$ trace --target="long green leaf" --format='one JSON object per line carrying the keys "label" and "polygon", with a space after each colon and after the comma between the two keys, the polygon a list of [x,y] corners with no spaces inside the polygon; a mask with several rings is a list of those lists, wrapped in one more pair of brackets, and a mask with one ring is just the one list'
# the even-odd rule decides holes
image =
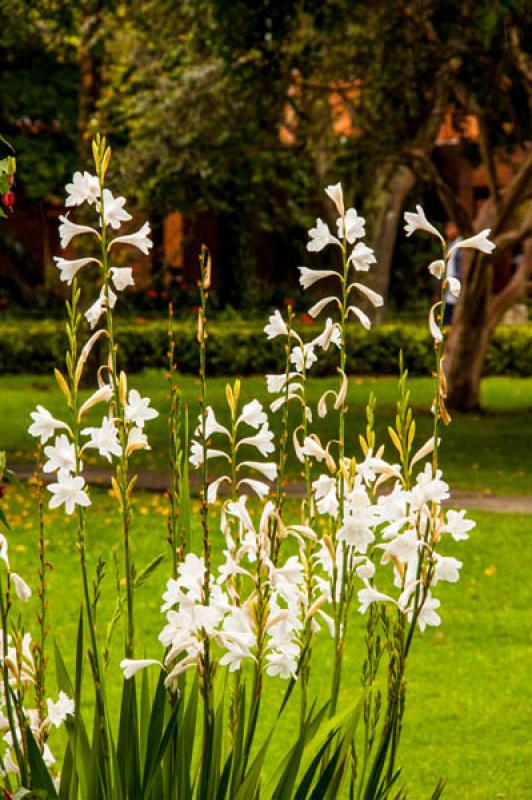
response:
{"label": "long green leaf", "polygon": [[28,753],[28,760],[32,783],[33,787],[38,790],[44,790],[50,798],[57,800],[58,796],[49,772],[45,764],[41,753],[36,743],[29,725],[26,730]]}

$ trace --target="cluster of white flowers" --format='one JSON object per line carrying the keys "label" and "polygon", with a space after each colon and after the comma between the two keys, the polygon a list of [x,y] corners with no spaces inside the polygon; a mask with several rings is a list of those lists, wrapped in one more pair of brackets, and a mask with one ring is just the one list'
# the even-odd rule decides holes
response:
{"label": "cluster of white flowers", "polygon": [[[59,729],[68,716],[74,714],[75,703],[61,690],[57,702],[47,698],[47,714],[43,720],[38,708],[23,709],[24,718],[41,751],[44,763],[50,770],[56,762],[48,742],[48,737],[52,728]],[[26,633],[16,645],[11,637],[8,637],[5,664],[7,668],[9,686],[22,697],[34,684],[36,671],[32,650],[32,639],[30,633]],[[2,755],[3,773],[19,774],[19,768],[14,754],[15,738],[19,749],[23,750],[23,737],[18,716],[14,715],[10,723],[3,691],[0,700],[0,732],[6,747]],[[0,665],[4,666],[2,635],[0,631]]]}
{"label": "cluster of white flowers", "polygon": [[[296,677],[301,647],[301,633],[310,618],[314,627],[320,629],[316,617],[321,616],[330,628],[333,622],[321,607],[326,600],[319,592],[309,599],[303,560],[295,555],[289,556],[282,566],[277,566],[272,552],[271,523],[276,515],[274,504],[268,501],[263,507],[259,522],[255,524],[247,507],[247,496],[240,496],[237,501],[225,501],[221,513],[221,528],[226,541],[224,560],[217,574],[208,577],[208,599],[205,595],[205,560],[190,552],[178,568],[178,578],[168,580],[161,610],[166,616],[166,624],[159,637],[166,651],[164,666],[167,672],[166,685],[175,688],[177,678],[183,672],[202,663],[205,636],[221,648],[220,664],[232,672],[239,669],[245,659],[262,659],[267,674],[285,679]],[[133,675],[137,670],[160,662],[150,659],[138,660],[124,659],[121,664],[126,677]],[[282,525],[283,536],[292,536],[302,545],[303,536],[314,536],[313,532],[300,525],[286,527]],[[259,618],[266,620],[261,629]],[[231,523],[237,520],[237,528]]]}
{"label": "cluster of white flowers", "polygon": [[[264,458],[274,452],[273,434],[269,427],[268,418],[260,402],[255,399],[245,404],[235,421],[234,434],[226,427],[218,422],[211,406],[207,407],[205,413],[205,422],[201,413],[191,446],[190,462],[195,469],[201,468],[205,459],[223,458],[230,466],[237,482],[235,488],[236,492],[246,487],[252,490],[257,496],[263,497],[269,492],[270,484],[247,475],[242,478],[242,473],[257,473],[271,482],[275,479],[277,472],[277,465],[273,462],[242,459],[242,452],[246,452],[245,448],[255,449]],[[228,475],[223,475],[210,483],[208,488],[207,499],[209,503],[215,503],[220,488],[224,483],[231,484],[233,478]],[[205,443],[214,436],[222,437],[226,444],[230,444],[231,454],[222,449],[206,447],[200,439],[204,434]],[[246,427],[257,432],[247,435]]]}
{"label": "cluster of white flowers", "polygon": [[[342,291],[318,301],[308,312],[316,318],[329,303],[340,308],[339,322],[328,317],[322,332],[307,344],[277,310],[272,313],[264,330],[269,339],[286,336],[289,344],[285,373],[266,375],[268,391],[276,396],[270,407],[274,413],[290,400],[300,404],[302,423],[294,429],[292,439],[296,457],[304,463],[309,495],[302,507],[302,524],[288,525],[281,511],[268,497],[272,488],[265,482],[241,477],[240,468],[253,469],[272,482],[277,472],[275,463],[239,460],[237,454],[244,445],[256,448],[265,459],[275,448],[266,413],[257,399],[247,404],[238,416],[233,405],[231,429],[220,424],[210,406],[200,418],[191,447],[191,463],[198,469],[206,459],[223,459],[232,471],[213,481],[208,488],[208,504],[215,502],[220,484],[232,484],[232,497],[220,506],[220,527],[225,539],[224,561],[215,577],[203,559],[189,552],[179,566],[177,578],[168,581],[162,609],[167,622],[159,638],[166,652],[163,664],[151,659],[122,661],[125,677],[150,664],[159,664],[167,671],[166,684],[175,688],[177,677],[186,670],[202,664],[206,639],[221,648],[219,663],[234,672],[248,659],[260,664],[268,674],[288,678],[298,676],[305,634],[318,630],[322,620],[332,636],[337,636],[347,618],[338,612],[346,598],[357,596],[362,615],[373,602],[389,604],[419,629],[440,624],[439,601],[432,593],[439,582],[458,582],[462,563],[454,557],[440,554],[436,548],[443,539],[464,540],[474,525],[462,511],[446,510],[442,504],[451,497],[434,455],[439,443],[433,437],[411,455],[399,465],[384,459],[384,446],[375,450],[362,438],[362,458],[347,455],[339,439],[325,443],[310,429],[315,417],[307,402],[306,377],[320,353],[333,345],[341,352],[339,390],[328,389],[317,403],[317,417],[324,418],[332,408],[345,415],[348,381],[345,371],[345,328],[351,314],[369,329],[371,320],[349,298],[355,289],[377,308],[383,299],[366,286],[351,279],[351,271],[367,272],[375,261],[374,253],[363,242],[365,220],[352,208],[345,210],[341,184],[325,188],[339,213],[336,238],[321,219],[309,232],[308,251],[318,252],[331,245],[340,249],[344,271],[300,269],[300,283],[305,289],[324,279],[337,280]],[[405,214],[408,234],[420,228],[442,238],[418,206],[417,214]],[[260,497],[262,512],[256,525],[241,491],[247,486]],[[486,231],[455,246],[475,247],[489,253],[492,247]],[[298,543],[300,553],[280,562],[280,546],[288,536]],[[443,266],[430,265],[431,272],[445,282],[446,262],[452,252],[444,252]],[[376,587],[393,585],[398,591],[386,594]],[[432,309],[430,320],[431,330],[440,329]],[[244,424],[258,432],[248,436],[240,432]],[[221,443],[211,448],[214,436]]]}
{"label": "cluster of white flowers", "polygon": [[[56,481],[47,486],[52,495],[49,505],[51,509],[64,505],[67,514],[72,514],[77,506],[88,506],[91,502],[86,488],[81,457],[84,451],[93,449],[109,462],[122,456],[122,449],[127,458],[138,449],[150,449],[144,430],[144,423],[158,416],[158,412],[150,406],[150,399],[142,397],[134,388],[128,394],[115,385],[110,367],[103,367],[98,370],[98,389],[80,406],[77,417],[80,423],[85,414],[99,403],[107,403],[107,412],[103,415],[100,427],[85,427],[79,432],[88,439],[80,444],[77,453],[72,431],[69,425],[57,419],[40,404],[31,415],[33,421],[28,432],[44,445],[55,435],[54,443],[43,448],[47,459],[43,467],[44,473],[56,473]],[[131,220],[131,216],[125,209],[125,198],[113,196],[107,188],[101,192],[99,178],[87,172],[76,172],[71,183],[66,186],[67,196],[65,203],[67,207],[76,207],[85,203],[95,207],[100,219],[100,225],[118,230],[123,222]],[[91,329],[95,328],[107,306],[114,308],[118,297],[104,280],[98,299],[84,312]],[[85,235],[96,237],[101,246],[103,233],[92,227],[73,223],[67,215],[61,217],[59,230],[62,247],[67,248],[74,237]],[[55,258],[61,279],[71,285],[78,272],[89,264],[95,263],[103,270],[103,261],[94,257],[70,259]],[[117,244],[129,245],[147,253],[152,245],[149,224],[145,223],[137,233],[116,237],[106,244],[107,253]],[[131,267],[109,267],[109,277],[118,293],[134,283]],[[117,425],[115,395],[119,391],[123,392],[125,440],[122,446]],[[90,337],[81,353],[76,370],[83,368],[94,345],[104,330],[100,328]],[[109,376],[106,382],[101,376],[106,370]],[[120,380],[127,383],[124,375]]]}

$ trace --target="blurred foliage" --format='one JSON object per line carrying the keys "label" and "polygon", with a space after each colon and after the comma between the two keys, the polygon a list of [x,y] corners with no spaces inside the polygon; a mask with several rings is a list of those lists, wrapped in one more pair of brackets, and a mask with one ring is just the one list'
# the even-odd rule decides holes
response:
{"label": "blurred foliage", "polygon": [[[216,221],[206,236],[214,238],[219,259],[222,301],[237,306],[251,303],[261,294],[258,264],[270,253],[270,281],[280,283],[287,277],[287,266],[304,262],[304,231],[316,215],[328,215],[322,203],[322,185],[342,179],[348,200],[365,210],[370,230],[375,222],[376,197],[400,163],[416,170],[416,198],[433,191],[438,165],[421,156],[420,138],[440,96],[453,111],[458,132],[473,104],[482,109],[491,144],[510,150],[530,136],[530,52],[532,8],[525,0],[377,0],[369,5],[361,0],[255,0],[136,0],[130,2],[91,0],[14,0],[0,5],[0,125],[19,153],[19,183],[28,199],[60,197],[61,188],[76,165],[86,166],[86,144],[97,128],[107,131],[115,152],[115,184],[149,213],[156,232],[167,211],[182,210],[198,236],[204,237],[204,212],[209,211]],[[401,266],[413,262],[408,246],[402,244],[393,267],[392,299],[397,308],[412,302],[412,274]],[[480,161],[478,143],[468,143],[462,152],[474,165]],[[436,203],[434,216],[443,220],[444,212]]]}
{"label": "blurred foliage", "polygon": [[[352,325],[348,332],[348,372],[352,375],[396,375],[399,352],[403,351],[405,362],[411,375],[425,375],[431,372],[434,359],[433,343],[426,324],[385,324],[368,331]],[[242,375],[281,372],[284,367],[284,352],[277,343],[267,340],[263,332],[263,322],[233,320],[230,325],[223,321],[213,321],[210,326],[208,358],[210,375]],[[64,358],[65,335],[62,321],[40,320],[21,325],[15,321],[0,322],[0,373],[47,373]],[[166,367],[168,345],[167,326],[163,320],[137,320],[133,321],[119,320],[117,326],[120,365],[130,373],[148,367]],[[528,377],[532,360],[532,326],[498,327],[490,343],[485,373]],[[196,327],[192,321],[176,323],[176,359],[180,372],[197,375]],[[335,356],[330,350],[311,371],[316,375],[336,374]],[[313,325],[305,332],[309,337],[319,332],[319,326]],[[92,355],[95,365],[100,364],[95,350]]]}

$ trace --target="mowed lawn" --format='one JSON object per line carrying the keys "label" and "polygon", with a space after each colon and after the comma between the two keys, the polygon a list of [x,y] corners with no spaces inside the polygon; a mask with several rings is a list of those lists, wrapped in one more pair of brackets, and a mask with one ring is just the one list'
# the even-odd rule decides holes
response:
{"label": "mowed lawn", "polygon": [[[479,524],[468,542],[447,542],[446,553],[456,555],[465,563],[459,585],[438,585],[436,595],[442,599],[442,626],[417,636],[408,668],[408,701],[400,758],[412,800],[427,800],[440,775],[449,779],[445,795],[450,800],[518,800],[530,797],[530,765],[532,758],[532,739],[530,732],[532,640],[530,636],[532,597],[532,541],[530,516],[471,512]],[[132,536],[136,563],[139,568],[159,553],[167,553],[164,563],[137,595],[137,656],[161,657],[157,636],[164,617],[159,613],[160,597],[170,570],[166,542],[166,502],[163,495],[137,493]],[[81,601],[75,520],[59,512],[46,512],[47,557],[54,567],[49,573],[49,627],[67,662],[72,667],[76,624]],[[105,490],[94,490],[88,517],[88,543],[91,574],[100,553],[108,564],[98,609],[98,628],[104,633],[115,604],[113,548],[121,558],[119,521],[113,501]],[[3,506],[14,528],[9,536],[11,568],[31,580],[37,573],[37,522],[31,487],[10,487]],[[363,619],[355,614],[344,677],[342,704],[358,697],[360,664],[363,652]],[[332,659],[331,641],[324,631],[315,643],[313,691],[325,698]],[[269,764],[273,770],[285,753],[290,734],[297,726],[297,692],[270,747]],[[117,712],[120,681],[118,667],[123,645],[123,630],[119,625],[113,647],[107,682],[110,698]],[[277,679],[269,681],[260,734],[268,731],[285,685]],[[24,612],[26,625],[34,628],[34,598]],[[221,559],[221,538],[215,529],[213,539],[215,560]],[[50,694],[56,694],[52,655],[48,677]],[[199,547],[199,522],[195,503],[194,516]]]}
{"label": "mowed lawn", "polygon": [[[503,494],[531,494],[532,454],[532,378],[485,378],[482,385],[482,412],[465,415],[455,414],[451,425],[443,431],[444,442],[441,459],[445,477],[455,489],[470,489]],[[0,377],[0,397],[3,405],[0,420],[0,449],[7,449],[11,463],[31,460],[34,443],[27,433],[30,413],[39,402],[61,418],[66,418],[64,400],[52,377],[19,375]],[[377,395],[377,427],[379,442],[386,443],[386,456],[393,461],[396,457],[386,431],[388,424],[393,423],[397,390],[397,379],[387,378],[351,378],[349,390],[349,419],[347,429],[347,442],[353,453],[357,451],[358,433],[363,430],[366,404],[371,391]],[[153,448],[151,453],[140,454],[135,463],[137,467],[164,469],[166,464],[168,392],[164,372],[148,370],[130,377],[130,386],[151,397],[154,405],[160,412],[160,417],[146,428]],[[431,379],[414,378],[410,382],[420,444],[432,433],[432,418],[429,411],[433,387]],[[221,422],[228,420],[224,389],[227,379],[215,378],[208,382],[209,400]],[[199,380],[192,376],[181,376],[180,383],[194,426],[198,415]],[[242,380],[242,402],[258,397],[265,405],[271,401],[262,378],[250,377]],[[330,377],[310,380],[309,394],[313,408],[323,392],[332,385]],[[335,415],[320,421],[315,414],[315,430],[326,439],[335,438]],[[296,478],[300,468],[292,456],[289,465],[289,477]],[[90,424],[99,424],[97,408],[90,417]],[[272,427],[278,426],[278,414],[272,418]],[[88,456],[87,463],[98,463],[94,456]],[[292,419],[297,414],[294,405]]]}

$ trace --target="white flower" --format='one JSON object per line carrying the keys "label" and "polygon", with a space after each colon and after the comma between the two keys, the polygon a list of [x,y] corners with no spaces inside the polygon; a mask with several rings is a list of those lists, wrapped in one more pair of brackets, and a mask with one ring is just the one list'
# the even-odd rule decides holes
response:
{"label": "white flower", "polygon": [[435,315],[436,313],[436,309],[442,305],[440,300],[431,307],[429,314],[429,326],[430,332],[433,338],[436,343],[441,343],[443,340],[443,334],[438,323],[437,323]]}
{"label": "white flower", "polygon": [[[218,423],[214,411],[211,406],[206,407],[205,420],[205,438],[208,439],[215,433],[219,433],[229,437],[231,435],[227,428]],[[202,433],[203,427],[203,417],[201,413],[198,418],[198,425],[193,435],[198,436]]]}
{"label": "white flower", "polygon": [[66,207],[78,206],[87,201],[91,205],[97,201],[100,195],[100,187],[98,177],[86,172],[82,173],[78,171],[73,174],[72,183],[67,184],[65,188],[67,193],[67,197],[65,203]]}
{"label": "white flower", "polygon": [[66,424],[56,419],[42,405],[37,405],[36,410],[29,415],[33,420],[33,424],[29,427],[28,432],[31,436],[40,438],[41,445],[45,443],[53,436],[56,429],[63,428],[67,428]]}
{"label": "white flower", "polygon": [[486,254],[490,254],[495,248],[495,244],[488,238],[491,231],[490,229],[486,229],[473,236],[456,242],[450,249],[447,255],[448,259],[456,250],[466,248],[475,249]]}
{"label": "white flower", "polygon": [[360,604],[359,611],[362,615],[365,613],[370,605],[375,602],[390,602],[396,605],[396,601],[388,595],[382,593],[372,587],[365,581],[365,588],[360,590],[359,591],[357,596]]}
{"label": "white flower", "polygon": [[416,484],[410,492],[410,497],[412,505],[416,508],[420,508],[423,504],[431,502],[440,503],[449,498],[449,487],[441,478],[442,474],[441,470],[437,470],[433,477],[432,465],[427,463],[423,471],[417,475]]}
{"label": "white flower", "polygon": [[120,663],[120,668],[123,670],[124,678],[129,679],[139,671],[151,665],[158,665],[162,670],[163,666],[159,661],[152,659],[141,659],[137,660],[131,659],[123,659]]}
{"label": "white flower", "polygon": [[64,503],[66,512],[69,516],[73,513],[76,505],[85,507],[90,505],[91,501],[88,495],[83,489],[85,482],[82,476],[71,476],[68,471],[61,469],[57,475],[57,483],[49,484],[48,489],[53,495],[49,504],[49,509],[55,509]]}
{"label": "white flower", "polygon": [[46,722],[58,728],[61,726],[66,719],[68,715],[74,715],[75,707],[74,700],[68,697],[64,691],[60,691],[58,700],[54,703],[50,698],[47,701],[48,714]]}
{"label": "white flower", "polygon": [[281,652],[276,650],[266,656],[268,663],[266,669],[266,673],[270,676],[279,675],[282,679],[297,678],[297,658],[299,655],[299,648],[295,645],[287,644]]}
{"label": "white flower", "polygon": [[443,237],[435,227],[427,219],[423,209],[420,205],[416,205],[416,213],[412,212],[405,212],[404,216],[405,222],[405,229],[407,237],[411,236],[416,230],[420,230],[430,233],[438,238],[443,243],[445,243]]}
{"label": "white flower", "polygon": [[371,326],[371,321],[369,318],[362,310],[355,306],[349,306],[348,311],[358,318],[358,319],[362,325],[366,330],[370,330]]}
{"label": "white flower", "polygon": [[303,266],[298,267],[300,274],[299,282],[303,289],[307,289],[315,283],[323,279],[334,277],[341,279],[341,274],[334,270],[320,270],[310,269]]}
{"label": "white flower", "polygon": [[319,252],[324,249],[327,245],[332,243],[340,245],[339,241],[332,235],[326,222],[325,222],[319,218],[316,221],[316,227],[309,229],[310,240],[307,244],[307,250],[311,252]]}
{"label": "white flower", "polygon": [[305,437],[301,451],[302,454],[315,459],[321,463],[324,459],[328,460],[328,453],[322,446],[317,436],[315,434]]}
{"label": "white flower", "polygon": [[116,244],[124,244],[134,246],[146,255],[148,254],[153,244],[150,238],[151,230],[149,223],[147,221],[138,231],[132,234],[117,237],[109,243],[109,248]]}
{"label": "white flower", "polygon": [[144,423],[159,416],[158,411],[149,407],[150,403],[150,398],[142,398],[137,390],[133,389],[129,393],[128,398],[128,402],[125,409],[125,417],[127,421],[132,422],[140,428],[144,428]]}
{"label": "white flower", "polygon": [[374,541],[375,537],[370,527],[374,520],[372,515],[366,513],[361,509],[355,513],[347,515],[342,526],[338,531],[337,536],[337,540],[345,543],[349,546],[354,548],[355,552],[365,554],[370,543]]}
{"label": "white flower", "polygon": [[273,462],[244,461],[239,464],[239,468],[247,467],[261,473],[265,477],[271,482],[275,480],[277,473],[277,464]]}
{"label": "white flower", "polygon": [[333,344],[340,349],[341,345],[341,332],[338,323],[333,323],[331,318],[327,318],[323,332],[312,341],[312,345],[321,347],[326,352],[331,344]]}
{"label": "white flower", "polygon": [[126,456],[130,456],[134,452],[138,450],[151,450],[147,437],[141,428],[134,426],[136,427],[131,428],[128,434],[126,449]]}
{"label": "white flower", "polygon": [[62,468],[73,472],[76,468],[76,463],[75,446],[64,433],[56,437],[54,444],[44,448],[44,453],[48,459],[43,466],[43,470],[46,474]]}
{"label": "white flower", "polygon": [[367,298],[374,307],[382,307],[384,303],[383,297],[379,294],[368,287],[358,282],[353,282],[349,288],[355,288]]}
{"label": "white flower", "polygon": [[53,257],[57,267],[60,271],[60,280],[66,282],[70,286],[74,278],[80,269],[90,263],[101,263],[95,258],[83,258],[71,260],[60,257]]}
{"label": "white flower", "polygon": [[432,583],[435,586],[440,580],[453,583],[458,582],[460,577],[460,570],[464,563],[453,557],[445,557],[438,554],[435,554],[436,561]]}
{"label": "white flower", "polygon": [[30,587],[26,583],[17,573],[11,573],[10,578],[14,585],[16,594],[21,602],[27,603],[32,594]]}
{"label": "white flower", "polygon": [[132,268],[126,267],[118,268],[113,266],[110,270],[114,285],[117,291],[122,291],[128,286],[133,286],[134,282],[132,274]]}
{"label": "white flower", "polygon": [[92,234],[99,237],[98,232],[93,228],[89,226],[75,224],[69,220],[68,215],[58,217],[61,223],[59,227],[59,233],[61,242],[61,246],[64,250],[69,244],[73,238],[79,235],[87,233]]}
{"label": "white flower", "polygon": [[376,569],[372,561],[368,559],[360,564],[356,568],[356,573],[358,577],[362,580],[366,581],[371,579],[374,577]]}
{"label": "white flower", "polygon": [[133,218],[131,216],[124,208],[126,200],[124,197],[117,197],[115,198],[109,189],[103,189],[103,199],[104,219],[105,223],[111,226],[115,230],[119,228],[122,221],[127,221]]}
{"label": "white flower", "polygon": [[108,285],[106,289],[102,287],[98,298],[88,310],[84,313],[91,329],[94,328],[107,306],[112,309],[116,305],[117,296]]}
{"label": "white flower", "polygon": [[328,514],[333,517],[336,517],[339,503],[338,502],[336,482],[334,478],[327,475],[322,475],[311,484],[315,495],[317,511],[321,514]]}
{"label": "white flower", "polygon": [[275,309],[274,314],[270,315],[268,324],[264,328],[264,333],[267,335],[268,339],[273,339],[280,335],[287,335],[288,331],[287,327],[279,311]]}
{"label": "white flower", "polygon": [[372,249],[362,242],[358,242],[351,253],[349,260],[356,271],[361,271],[368,272],[372,264],[376,263],[376,258]]}
{"label": "white flower", "polygon": [[337,219],[337,227],[339,239],[344,236],[344,219],[345,221],[345,237],[349,244],[353,244],[355,240],[365,237],[365,218],[359,216],[354,208],[350,208],[346,213],[344,218],[341,217]]}
{"label": "white flower", "polygon": [[442,278],[445,272],[445,262],[441,259],[433,261],[429,264],[428,269],[431,274],[439,280]]}
{"label": "white flower", "polygon": [[255,399],[245,405],[244,406],[236,424],[245,423],[256,430],[262,425],[267,424],[268,420],[266,413],[264,412],[262,404],[256,399]]}
{"label": "white flower", "polygon": [[[203,444],[194,440],[191,443],[191,448],[190,463],[197,469],[204,463],[204,449]],[[219,457],[222,457],[229,461],[229,457],[224,451],[208,448],[206,454],[207,459]]]}
{"label": "white flower", "polygon": [[275,451],[275,447],[273,443],[273,434],[265,423],[261,428],[258,433],[253,436],[243,438],[238,442],[237,447],[238,448],[244,445],[252,446],[259,450],[259,451],[264,457]]}
{"label": "white flower", "polygon": [[102,424],[100,428],[92,427],[84,428],[80,433],[91,437],[89,441],[84,445],[84,448],[92,448],[98,450],[99,454],[111,463],[113,455],[119,457],[122,451],[119,441],[117,428],[112,421],[105,417],[102,420]]}
{"label": "white flower", "polygon": [[442,528],[442,532],[448,532],[455,541],[469,539],[468,532],[476,526],[475,521],[464,519],[465,514],[465,510],[456,511],[454,510],[448,510],[447,512],[445,524]]}
{"label": "white flower", "polygon": [[314,350],[313,343],[307,343],[302,347],[298,346],[293,349],[290,356],[290,362],[293,363],[298,373],[302,372],[304,367],[307,371],[317,360]]}
{"label": "white flower", "polygon": [[344,204],[343,191],[341,182],[336,183],[338,184],[326,186],[324,190],[328,197],[333,201],[340,216],[344,217]]}
{"label": "white flower", "polygon": [[448,285],[449,291],[452,296],[456,298],[459,298],[461,290],[461,284],[458,278],[450,276],[446,279]]}
{"label": "white flower", "polygon": [[[425,630],[426,626],[440,626],[441,620],[435,609],[439,608],[441,602],[437,599],[432,597],[429,592],[419,613],[418,620],[419,627],[422,632]],[[413,617],[413,610],[411,609],[408,613],[408,618],[410,622]]]}

